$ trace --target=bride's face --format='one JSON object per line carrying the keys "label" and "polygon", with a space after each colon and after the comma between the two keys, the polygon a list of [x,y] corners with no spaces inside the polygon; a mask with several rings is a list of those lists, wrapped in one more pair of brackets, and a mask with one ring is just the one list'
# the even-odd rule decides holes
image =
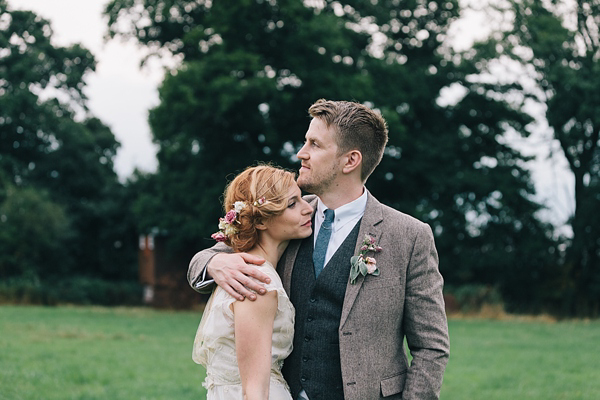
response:
{"label": "bride's face", "polygon": [[265,222],[266,232],[271,237],[280,241],[284,241],[294,239],[299,239],[308,237],[312,232],[312,225],[311,220],[313,209],[306,201],[302,199],[301,191],[297,184],[294,182],[287,195],[287,207],[283,213]]}

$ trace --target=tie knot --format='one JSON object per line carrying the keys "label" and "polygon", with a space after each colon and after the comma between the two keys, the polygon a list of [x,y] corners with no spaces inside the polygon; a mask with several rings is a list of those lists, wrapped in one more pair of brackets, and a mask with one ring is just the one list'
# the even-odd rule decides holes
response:
{"label": "tie knot", "polygon": [[322,224],[323,227],[325,227],[325,229],[330,229],[335,216],[335,214],[334,210],[326,209],[324,212],[325,219],[324,220]]}

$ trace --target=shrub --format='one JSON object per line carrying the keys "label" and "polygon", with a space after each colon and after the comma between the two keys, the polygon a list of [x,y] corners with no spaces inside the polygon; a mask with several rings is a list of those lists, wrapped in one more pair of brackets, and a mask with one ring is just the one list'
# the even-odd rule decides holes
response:
{"label": "shrub", "polygon": [[62,279],[41,280],[27,277],[17,277],[0,282],[0,303],[32,304],[49,305],[65,304],[98,305],[110,306],[121,305],[142,305],[142,287],[137,281],[109,281],[96,278],[80,277],[74,277]]}
{"label": "shrub", "polygon": [[466,284],[457,286],[451,285],[445,285],[444,290],[444,295],[447,299],[451,299],[455,304],[454,308],[458,309],[457,311],[466,313],[479,312],[484,306],[493,305],[503,305],[502,297],[499,291],[496,287],[490,285],[476,284]]}

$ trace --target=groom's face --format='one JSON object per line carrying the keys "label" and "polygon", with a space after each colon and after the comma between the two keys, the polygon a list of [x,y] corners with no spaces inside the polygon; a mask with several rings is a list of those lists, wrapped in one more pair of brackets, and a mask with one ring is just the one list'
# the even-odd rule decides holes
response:
{"label": "groom's face", "polygon": [[328,128],[323,120],[314,117],[305,136],[305,142],[303,146],[296,155],[301,162],[301,166],[297,182],[300,188],[310,193],[321,195],[327,192],[338,176],[340,169],[340,158],[334,132],[332,128]]}

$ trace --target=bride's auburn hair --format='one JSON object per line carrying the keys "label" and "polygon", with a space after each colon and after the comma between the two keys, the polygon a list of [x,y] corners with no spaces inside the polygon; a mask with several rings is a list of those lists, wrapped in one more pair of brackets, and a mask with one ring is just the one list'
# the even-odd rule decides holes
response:
{"label": "bride's auburn hair", "polygon": [[288,194],[295,181],[295,173],[268,165],[258,165],[247,169],[238,175],[227,185],[224,195],[224,209],[225,213],[233,209],[236,202],[245,202],[245,207],[239,211],[235,225],[238,232],[229,236],[224,243],[232,247],[235,252],[244,252],[253,248],[258,240],[258,232],[256,225],[263,223],[274,217],[282,214],[288,206]]}

